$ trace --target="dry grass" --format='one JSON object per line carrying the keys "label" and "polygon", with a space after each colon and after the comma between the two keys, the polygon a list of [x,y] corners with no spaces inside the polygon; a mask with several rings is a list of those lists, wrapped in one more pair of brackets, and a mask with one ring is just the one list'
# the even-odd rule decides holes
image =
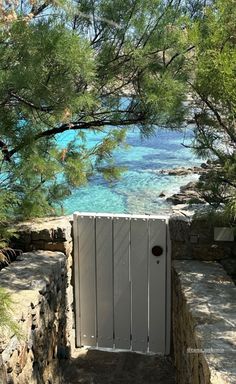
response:
{"label": "dry grass", "polygon": [[8,259],[4,253],[0,250],[0,263],[8,263]]}

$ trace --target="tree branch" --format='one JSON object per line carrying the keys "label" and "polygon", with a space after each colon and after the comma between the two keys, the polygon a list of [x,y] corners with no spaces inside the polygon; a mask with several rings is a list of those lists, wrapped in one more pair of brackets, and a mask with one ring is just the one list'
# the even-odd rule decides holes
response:
{"label": "tree branch", "polygon": [[10,94],[13,97],[24,104],[36,110],[41,112],[45,112],[49,113],[53,111],[53,108],[50,106],[46,107],[42,106],[38,106],[33,103],[32,102],[27,100],[14,92],[11,91]]}
{"label": "tree branch", "polygon": [[190,51],[195,48],[195,45],[191,46],[184,51],[182,52],[176,52],[166,64],[165,67],[168,68],[168,67],[174,60],[176,58],[182,54],[188,53]]}
{"label": "tree branch", "polygon": [[[60,127],[55,127],[42,132],[38,134],[33,137],[33,142],[37,141],[42,138],[53,136],[58,135],[56,134],[62,133],[69,130],[82,130],[95,129],[101,127],[110,126],[114,127],[123,126],[129,126],[137,124],[143,122],[143,116],[138,116],[135,118],[120,120],[102,120],[86,122],[74,122],[62,124]],[[25,147],[25,143],[22,143],[17,146],[8,152],[8,155],[10,158],[21,149]]]}
{"label": "tree branch", "polygon": [[213,113],[215,117],[219,124],[228,135],[233,143],[236,143],[236,136],[231,130],[224,122],[221,116],[216,107],[214,107],[207,97],[204,97],[198,89],[190,82],[188,82],[189,84],[197,94],[200,98],[207,106]]}
{"label": "tree branch", "polygon": [[38,8],[34,5],[31,10],[31,12],[33,15],[33,17],[36,17],[37,16],[45,10],[43,9],[46,9],[50,4],[49,5],[48,1],[47,1],[40,6]]}

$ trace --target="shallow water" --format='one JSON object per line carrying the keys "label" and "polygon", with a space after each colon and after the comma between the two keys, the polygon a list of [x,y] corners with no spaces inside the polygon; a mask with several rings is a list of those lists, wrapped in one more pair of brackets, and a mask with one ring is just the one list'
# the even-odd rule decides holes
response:
{"label": "shallow water", "polygon": [[[192,133],[191,129],[186,129],[181,132],[159,129],[157,127],[155,136],[148,139],[141,139],[137,128],[128,133],[127,141],[130,146],[128,150],[124,149],[117,150],[114,155],[117,165],[126,167],[127,169],[123,174],[121,179],[110,184],[103,179],[100,175],[96,175],[86,186],[74,190],[72,194],[64,203],[65,213],[69,214],[75,211],[104,212],[123,213],[156,214],[172,209],[165,199],[158,197],[162,191],[167,196],[179,191],[180,186],[197,179],[198,175],[176,176],[165,175],[158,173],[162,169],[166,169],[187,166],[199,165],[203,160],[195,158],[190,149],[183,146],[182,144],[190,144]],[[59,137],[58,143],[62,148],[73,137],[73,133],[67,132]],[[100,140],[101,136],[88,132],[88,143],[91,147]]]}

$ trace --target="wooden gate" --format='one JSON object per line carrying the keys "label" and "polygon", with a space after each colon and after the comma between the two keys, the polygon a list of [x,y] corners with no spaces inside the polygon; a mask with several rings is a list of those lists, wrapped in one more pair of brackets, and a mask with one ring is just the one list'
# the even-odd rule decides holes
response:
{"label": "wooden gate", "polygon": [[85,213],[74,213],[74,259],[76,326],[76,346],[88,346],[98,348],[111,348],[121,350],[127,350],[168,354],[170,342],[170,251],[167,247],[168,243],[168,220],[162,217],[142,215],[143,216]]}

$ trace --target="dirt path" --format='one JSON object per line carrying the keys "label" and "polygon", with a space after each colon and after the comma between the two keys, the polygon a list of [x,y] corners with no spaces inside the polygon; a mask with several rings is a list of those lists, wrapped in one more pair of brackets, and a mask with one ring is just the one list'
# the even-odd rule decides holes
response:
{"label": "dirt path", "polygon": [[98,351],[96,350],[85,350],[80,353],[78,358],[62,361],[61,367],[62,369],[62,384],[146,384],[174,384],[174,369],[171,361],[168,357],[154,356],[149,356],[127,352],[118,353]]}

